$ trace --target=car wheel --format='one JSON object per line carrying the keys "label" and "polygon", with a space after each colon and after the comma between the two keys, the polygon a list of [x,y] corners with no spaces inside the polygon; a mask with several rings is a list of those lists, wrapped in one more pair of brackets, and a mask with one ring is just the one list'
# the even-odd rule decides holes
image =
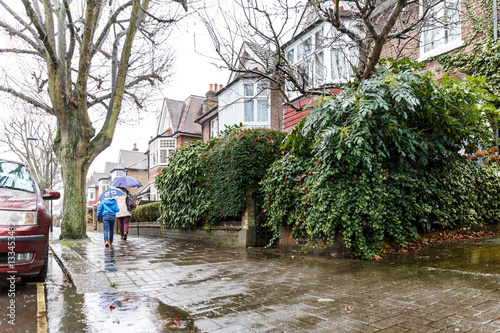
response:
{"label": "car wheel", "polygon": [[45,256],[45,257],[43,265],[39,273],[36,275],[32,277],[24,277],[23,276],[22,281],[27,282],[45,282],[47,276],[48,268],[49,247],[48,242],[47,244]]}

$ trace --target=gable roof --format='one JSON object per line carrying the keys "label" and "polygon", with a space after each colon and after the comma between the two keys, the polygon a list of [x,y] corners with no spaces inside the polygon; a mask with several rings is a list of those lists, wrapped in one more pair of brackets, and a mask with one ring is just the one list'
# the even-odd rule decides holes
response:
{"label": "gable roof", "polygon": [[[195,120],[202,115],[202,109],[205,98],[200,96],[191,95],[184,102],[169,99],[165,99],[159,121],[158,126],[157,136],[172,136],[179,133],[201,135],[201,125],[195,123]],[[164,128],[166,117],[169,117],[171,122],[171,127]]]}
{"label": "gable roof", "polygon": [[[269,68],[273,68],[275,63],[275,52],[268,47],[251,42],[247,41],[244,41],[241,47],[237,57],[235,67],[242,70],[249,69],[249,67],[255,67],[249,70],[268,71]],[[231,84],[235,80],[242,76],[249,75],[232,71],[230,75],[226,86]],[[263,63],[266,66],[262,66]]]}
{"label": "gable roof", "polygon": [[[144,152],[136,151],[125,150],[121,150],[120,149],[119,154],[118,162],[112,170],[121,169],[127,169],[146,158]],[[138,169],[137,167],[133,167],[133,169]],[[147,169],[147,166],[144,168],[142,169]]]}

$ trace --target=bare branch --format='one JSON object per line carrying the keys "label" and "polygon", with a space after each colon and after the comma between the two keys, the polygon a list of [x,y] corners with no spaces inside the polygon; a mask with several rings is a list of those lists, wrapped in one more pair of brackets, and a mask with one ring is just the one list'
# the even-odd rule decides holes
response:
{"label": "bare branch", "polygon": [[0,91],[6,92],[25,101],[26,102],[38,108],[45,110],[47,113],[54,114],[52,108],[44,104],[43,104],[36,100],[26,95],[16,91],[14,89],[3,86],[0,85]]}

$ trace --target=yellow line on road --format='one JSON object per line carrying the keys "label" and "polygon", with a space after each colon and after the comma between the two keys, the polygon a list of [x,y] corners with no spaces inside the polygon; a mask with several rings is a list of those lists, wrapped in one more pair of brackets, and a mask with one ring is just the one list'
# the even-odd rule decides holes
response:
{"label": "yellow line on road", "polygon": [[37,283],[37,333],[47,333],[47,321],[46,314],[45,291],[44,283]]}

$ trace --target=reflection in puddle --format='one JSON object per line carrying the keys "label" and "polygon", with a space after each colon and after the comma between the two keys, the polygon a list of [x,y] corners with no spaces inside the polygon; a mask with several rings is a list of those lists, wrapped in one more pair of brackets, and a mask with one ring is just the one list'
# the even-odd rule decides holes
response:
{"label": "reflection in puddle", "polygon": [[500,275],[500,238],[493,238],[476,242],[451,243],[439,246],[434,246],[413,256],[401,256],[401,262],[407,265],[412,263],[422,267],[429,267],[433,269],[454,271],[480,275],[491,276]]}
{"label": "reflection in puddle", "polygon": [[139,296],[126,292],[97,293],[77,294],[68,283],[57,262],[51,257],[49,268],[49,278],[46,285],[47,305],[47,317],[49,325],[49,332],[65,333],[82,332],[110,333],[117,332],[121,333],[128,332],[165,332],[176,331],[197,332],[193,321],[187,313],[177,308],[169,306],[155,298],[144,296]]}
{"label": "reflection in puddle", "polygon": [[111,293],[97,293],[85,294],[84,299],[84,312],[86,315],[86,321],[89,329],[94,332],[161,332],[173,330],[180,330],[193,331],[193,323],[188,314],[176,308],[168,306],[159,301],[155,298],[134,295],[126,292],[113,292]]}

